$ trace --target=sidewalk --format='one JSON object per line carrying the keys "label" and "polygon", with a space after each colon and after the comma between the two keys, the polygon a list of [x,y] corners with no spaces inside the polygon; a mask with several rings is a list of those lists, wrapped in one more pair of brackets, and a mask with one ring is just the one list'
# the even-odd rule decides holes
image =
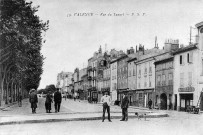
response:
{"label": "sidewalk", "polygon": [[[60,113],[45,113],[44,104],[44,98],[40,98],[38,104],[37,113],[32,115],[30,105],[28,101],[28,99],[23,100],[22,105],[22,107],[18,107],[18,105],[16,104],[12,106],[0,110],[0,125],[20,124],[35,123],[57,122],[64,121],[76,121],[97,120],[101,120],[102,118],[102,105],[100,104],[90,104],[86,102],[80,101],[74,101],[69,99],[65,101],[63,98],[61,109]],[[137,118],[134,113],[139,111],[139,114],[146,114],[146,118],[153,118],[166,117],[170,116],[168,114],[164,112],[152,111],[145,108],[141,108],[139,109],[130,107],[129,110],[129,118]],[[121,115],[121,110],[120,106],[111,106],[111,119],[121,119],[122,113]],[[53,103],[52,106],[52,112],[53,112],[54,108]]]}

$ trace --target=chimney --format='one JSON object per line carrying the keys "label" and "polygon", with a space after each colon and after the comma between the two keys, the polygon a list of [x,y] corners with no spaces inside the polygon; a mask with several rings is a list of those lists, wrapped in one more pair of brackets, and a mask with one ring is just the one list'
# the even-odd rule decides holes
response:
{"label": "chimney", "polygon": [[155,48],[157,48],[157,35],[155,38]]}
{"label": "chimney", "polygon": [[138,51],[137,48],[137,44],[136,47],[136,53]]}
{"label": "chimney", "polygon": [[143,56],[144,54],[144,44],[142,50],[143,48]]}

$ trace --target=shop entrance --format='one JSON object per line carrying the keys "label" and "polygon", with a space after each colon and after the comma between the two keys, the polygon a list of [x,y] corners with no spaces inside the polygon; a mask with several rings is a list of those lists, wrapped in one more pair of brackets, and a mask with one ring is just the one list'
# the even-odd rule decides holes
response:
{"label": "shop entrance", "polygon": [[175,94],[175,99],[174,110],[177,110],[177,94]]}
{"label": "shop entrance", "polygon": [[187,106],[193,106],[193,94],[180,94],[180,111],[186,111]]}
{"label": "shop entrance", "polygon": [[160,96],[160,102],[161,100],[160,109],[165,110],[167,109],[167,97],[165,93],[162,93]]}
{"label": "shop entrance", "polygon": [[203,92],[201,92],[200,97],[201,98],[200,101],[200,109],[202,112],[203,108]]}

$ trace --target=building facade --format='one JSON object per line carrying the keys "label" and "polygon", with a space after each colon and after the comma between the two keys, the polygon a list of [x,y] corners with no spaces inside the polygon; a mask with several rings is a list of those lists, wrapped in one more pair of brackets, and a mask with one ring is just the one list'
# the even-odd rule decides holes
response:
{"label": "building facade", "polygon": [[78,96],[80,97],[78,98],[82,100],[87,99],[87,82],[88,84],[87,79],[87,68],[82,68],[84,69],[80,69],[79,72],[79,84],[78,82],[79,86],[78,93],[79,95]]}
{"label": "building facade", "polygon": [[191,44],[185,47],[182,47],[173,53],[174,55],[174,78],[176,78],[176,81],[174,81],[174,102],[176,106],[177,104],[177,110],[184,111],[186,110],[187,106],[199,106],[202,111],[202,106],[203,100],[201,96],[200,96],[203,89],[203,38],[203,22],[201,22],[196,25],[196,26],[198,30],[198,36],[197,43],[195,44]]}
{"label": "building facade", "polygon": [[143,53],[142,55],[138,55],[136,63],[137,75],[137,87],[136,91],[135,100],[138,102],[137,105],[143,107],[148,107],[148,103],[149,99],[152,99],[153,101],[153,94],[155,90],[155,64],[154,66],[155,58],[156,57],[165,51],[158,49],[155,45],[155,48],[148,50],[145,51],[143,48]]}
{"label": "building facade", "polygon": [[110,66],[110,71],[111,69],[110,73],[111,71],[110,82],[110,91],[112,100],[114,103],[117,99],[117,59],[115,59],[111,61]]}
{"label": "building facade", "polygon": [[117,60],[117,85],[118,85],[117,90],[117,100],[120,101],[122,100],[122,95],[123,97],[124,92],[127,92],[128,88],[127,78],[128,74],[127,70],[128,71],[127,67],[128,69],[127,59],[128,61],[128,56],[125,54],[123,55],[119,58]]}
{"label": "building facade", "polygon": [[57,79],[56,88],[59,88],[62,93],[66,93],[69,92],[69,88],[68,87],[71,82],[72,74],[74,73],[68,72],[61,71],[63,72],[59,73],[58,72]]}
{"label": "building facade", "polygon": [[154,101],[153,99],[154,105],[157,108],[166,110],[167,109],[174,109],[173,96],[173,82],[174,73],[173,58],[172,51],[179,49],[179,41],[177,40],[168,39],[165,41],[164,52],[164,53],[156,57],[155,66],[155,73],[156,79],[155,86]]}

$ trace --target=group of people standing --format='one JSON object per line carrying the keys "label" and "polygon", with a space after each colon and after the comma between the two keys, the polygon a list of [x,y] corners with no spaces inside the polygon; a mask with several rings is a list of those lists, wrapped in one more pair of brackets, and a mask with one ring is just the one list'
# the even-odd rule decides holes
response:
{"label": "group of people standing", "polygon": [[[105,92],[105,95],[101,97],[101,101],[103,104],[103,113],[102,122],[104,122],[105,118],[105,113],[107,109],[108,117],[109,122],[112,122],[110,118],[110,107],[111,99],[109,95],[108,96],[108,92]],[[128,114],[129,100],[126,93],[124,93],[122,102],[121,103],[122,115],[122,119],[119,121],[128,121]]]}
{"label": "group of people standing", "polygon": [[[107,109],[108,117],[109,122],[112,122],[110,118],[110,107],[111,99],[109,95],[108,96],[108,92],[105,92],[104,96],[101,97],[101,101],[103,104],[103,111],[102,122],[104,122],[105,118],[105,113]],[[120,121],[128,121],[128,114],[129,100],[127,94],[128,93],[124,93],[121,103],[122,115],[122,117]],[[152,100],[150,99],[148,103],[149,109],[152,109]]]}
{"label": "group of people standing", "polygon": [[[58,88],[57,88],[55,93],[54,94],[54,99],[51,93],[51,91],[48,92],[46,96],[45,105],[46,113],[51,113],[51,104],[53,103],[53,99],[54,101],[55,111],[56,113],[60,111],[60,105],[62,100],[62,96],[61,93],[60,93]],[[31,104],[32,113],[36,113],[37,104],[38,102],[37,91],[34,89],[33,88],[30,92],[29,96],[29,100]]]}

